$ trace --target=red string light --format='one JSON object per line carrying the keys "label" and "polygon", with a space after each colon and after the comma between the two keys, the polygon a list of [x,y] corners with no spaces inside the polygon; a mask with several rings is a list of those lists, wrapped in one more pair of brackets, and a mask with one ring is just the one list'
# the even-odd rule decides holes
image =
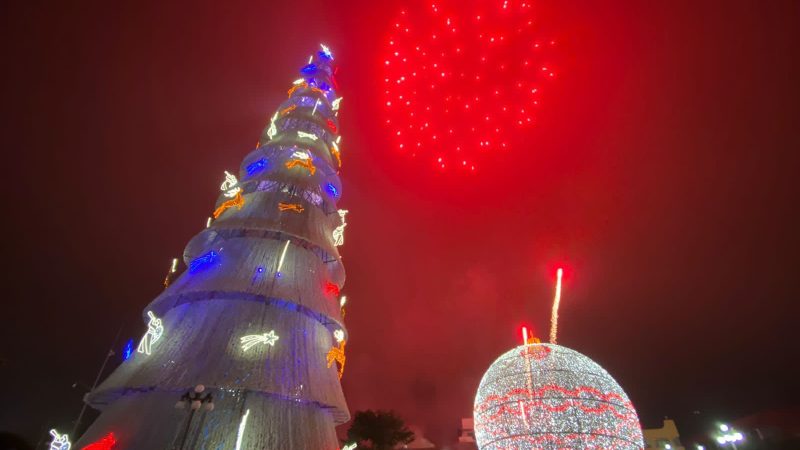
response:
{"label": "red string light", "polygon": [[82,450],[111,450],[116,446],[117,442],[113,432],[109,433],[99,440],[84,447]]}
{"label": "red string light", "polygon": [[335,284],[330,282],[326,282],[325,289],[325,293],[332,296],[337,297],[339,296],[339,289],[338,285]]}
{"label": "red string light", "polygon": [[526,128],[533,124],[533,114],[538,104],[542,84],[555,76],[547,54],[554,42],[537,37],[534,9],[530,2],[498,0],[466,3],[447,0],[418,9],[401,11],[390,28],[382,51],[384,123],[388,126],[395,148],[404,153],[429,160],[440,170],[450,167],[469,172],[475,171],[478,163],[490,158],[498,151],[509,148],[509,141],[519,132],[514,128]]}
{"label": "red string light", "polygon": [[332,133],[336,133],[337,131],[337,127],[334,122],[330,119],[326,119],[326,124],[329,129]]}

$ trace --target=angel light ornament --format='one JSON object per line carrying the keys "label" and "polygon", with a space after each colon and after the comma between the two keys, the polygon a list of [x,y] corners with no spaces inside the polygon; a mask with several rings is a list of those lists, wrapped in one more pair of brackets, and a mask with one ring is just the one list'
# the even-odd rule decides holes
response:
{"label": "angel light ornament", "polygon": [[347,225],[345,217],[349,210],[343,210],[341,209],[337,211],[341,220],[341,224],[333,230],[332,235],[334,242],[334,246],[339,246],[343,245],[344,241],[344,229]]}
{"label": "angel light ornament", "polygon": [[225,171],[225,179],[221,185],[220,189],[225,197],[232,198],[236,196],[242,189],[236,185],[238,185],[238,179],[233,175],[227,171]]}
{"label": "angel light ornament", "polygon": [[152,311],[148,311],[147,314],[149,318],[148,326],[148,330],[142,338],[137,349],[138,353],[143,353],[147,355],[151,354],[152,345],[160,339],[163,333],[164,329],[161,319],[156,317]]}
{"label": "angel light ornament", "polygon": [[66,434],[60,434],[54,429],[50,429],[49,433],[53,438],[49,445],[49,450],[70,450],[71,444],[69,440],[69,436]]}

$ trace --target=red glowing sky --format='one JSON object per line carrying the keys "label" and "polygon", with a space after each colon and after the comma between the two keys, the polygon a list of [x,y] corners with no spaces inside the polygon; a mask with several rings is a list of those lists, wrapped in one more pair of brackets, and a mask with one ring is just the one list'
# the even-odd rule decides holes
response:
{"label": "red glowing sky", "polygon": [[[461,417],[469,416],[476,386],[491,361],[519,340],[519,325],[528,323],[540,338],[547,335],[556,266],[566,266],[558,341],[597,360],[624,386],[646,424],[653,425],[666,414],[680,418],[696,410],[715,418],[798,402],[796,355],[798,229],[796,171],[798,165],[797,102],[797,3],[792,1],[536,2],[536,33],[555,40],[556,78],[543,89],[533,128],[503,128],[508,151],[463,150],[476,159],[476,173],[436,170],[437,150],[451,162],[453,147],[435,147],[422,129],[426,151],[414,158],[400,152],[386,122],[385,55],[393,21],[407,2],[227,2],[223,5],[94,1],[45,5],[30,1],[4,7],[3,23],[6,180],[5,321],[0,333],[1,382],[10,389],[0,414],[0,430],[20,431],[35,441],[41,428],[67,426],[80,409],[81,390],[69,388],[76,379],[89,385],[118,328],[126,338],[142,334],[141,310],[160,290],[165,271],[212,210],[223,171],[235,168],[253,145],[310,52],[322,41],[333,47],[340,69],[343,207],[350,210],[346,240],[348,355],[343,385],[351,409],[394,408],[438,442],[452,438]],[[462,113],[454,125],[462,130],[478,117]],[[418,94],[416,98],[440,109],[442,98]],[[441,88],[457,95],[458,82]],[[472,64],[464,59],[452,71]],[[451,13],[466,17],[471,8]]]}

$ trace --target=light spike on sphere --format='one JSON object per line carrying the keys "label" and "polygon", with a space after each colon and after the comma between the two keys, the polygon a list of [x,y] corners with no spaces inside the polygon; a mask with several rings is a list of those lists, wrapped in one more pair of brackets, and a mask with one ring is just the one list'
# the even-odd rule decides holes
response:
{"label": "light spike on sphere", "polygon": [[554,41],[540,36],[538,31],[542,13],[533,8],[534,1],[510,2],[503,0],[488,0],[480,2],[462,2],[455,0],[441,0],[432,5],[427,3],[400,11],[390,25],[380,55],[382,105],[390,137],[396,150],[423,159],[438,171],[453,170],[473,174],[479,164],[497,161],[497,152],[510,148],[508,142],[523,137],[521,133],[533,124],[544,86],[554,78],[551,56]]}
{"label": "light spike on sphere", "polygon": [[558,319],[558,311],[560,303],[563,269],[558,267],[557,274],[557,279],[555,292],[551,315],[550,343],[555,344],[557,343]]}

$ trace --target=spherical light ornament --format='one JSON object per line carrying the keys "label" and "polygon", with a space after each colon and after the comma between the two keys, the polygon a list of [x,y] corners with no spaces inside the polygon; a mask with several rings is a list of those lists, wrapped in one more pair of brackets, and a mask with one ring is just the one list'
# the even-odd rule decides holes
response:
{"label": "spherical light ornament", "polygon": [[500,356],[491,366],[482,379],[475,399],[474,414],[476,439],[480,450],[519,449],[643,449],[642,431],[635,409],[617,382],[599,365],[584,355],[562,346],[550,344],[531,344],[517,347]]}

